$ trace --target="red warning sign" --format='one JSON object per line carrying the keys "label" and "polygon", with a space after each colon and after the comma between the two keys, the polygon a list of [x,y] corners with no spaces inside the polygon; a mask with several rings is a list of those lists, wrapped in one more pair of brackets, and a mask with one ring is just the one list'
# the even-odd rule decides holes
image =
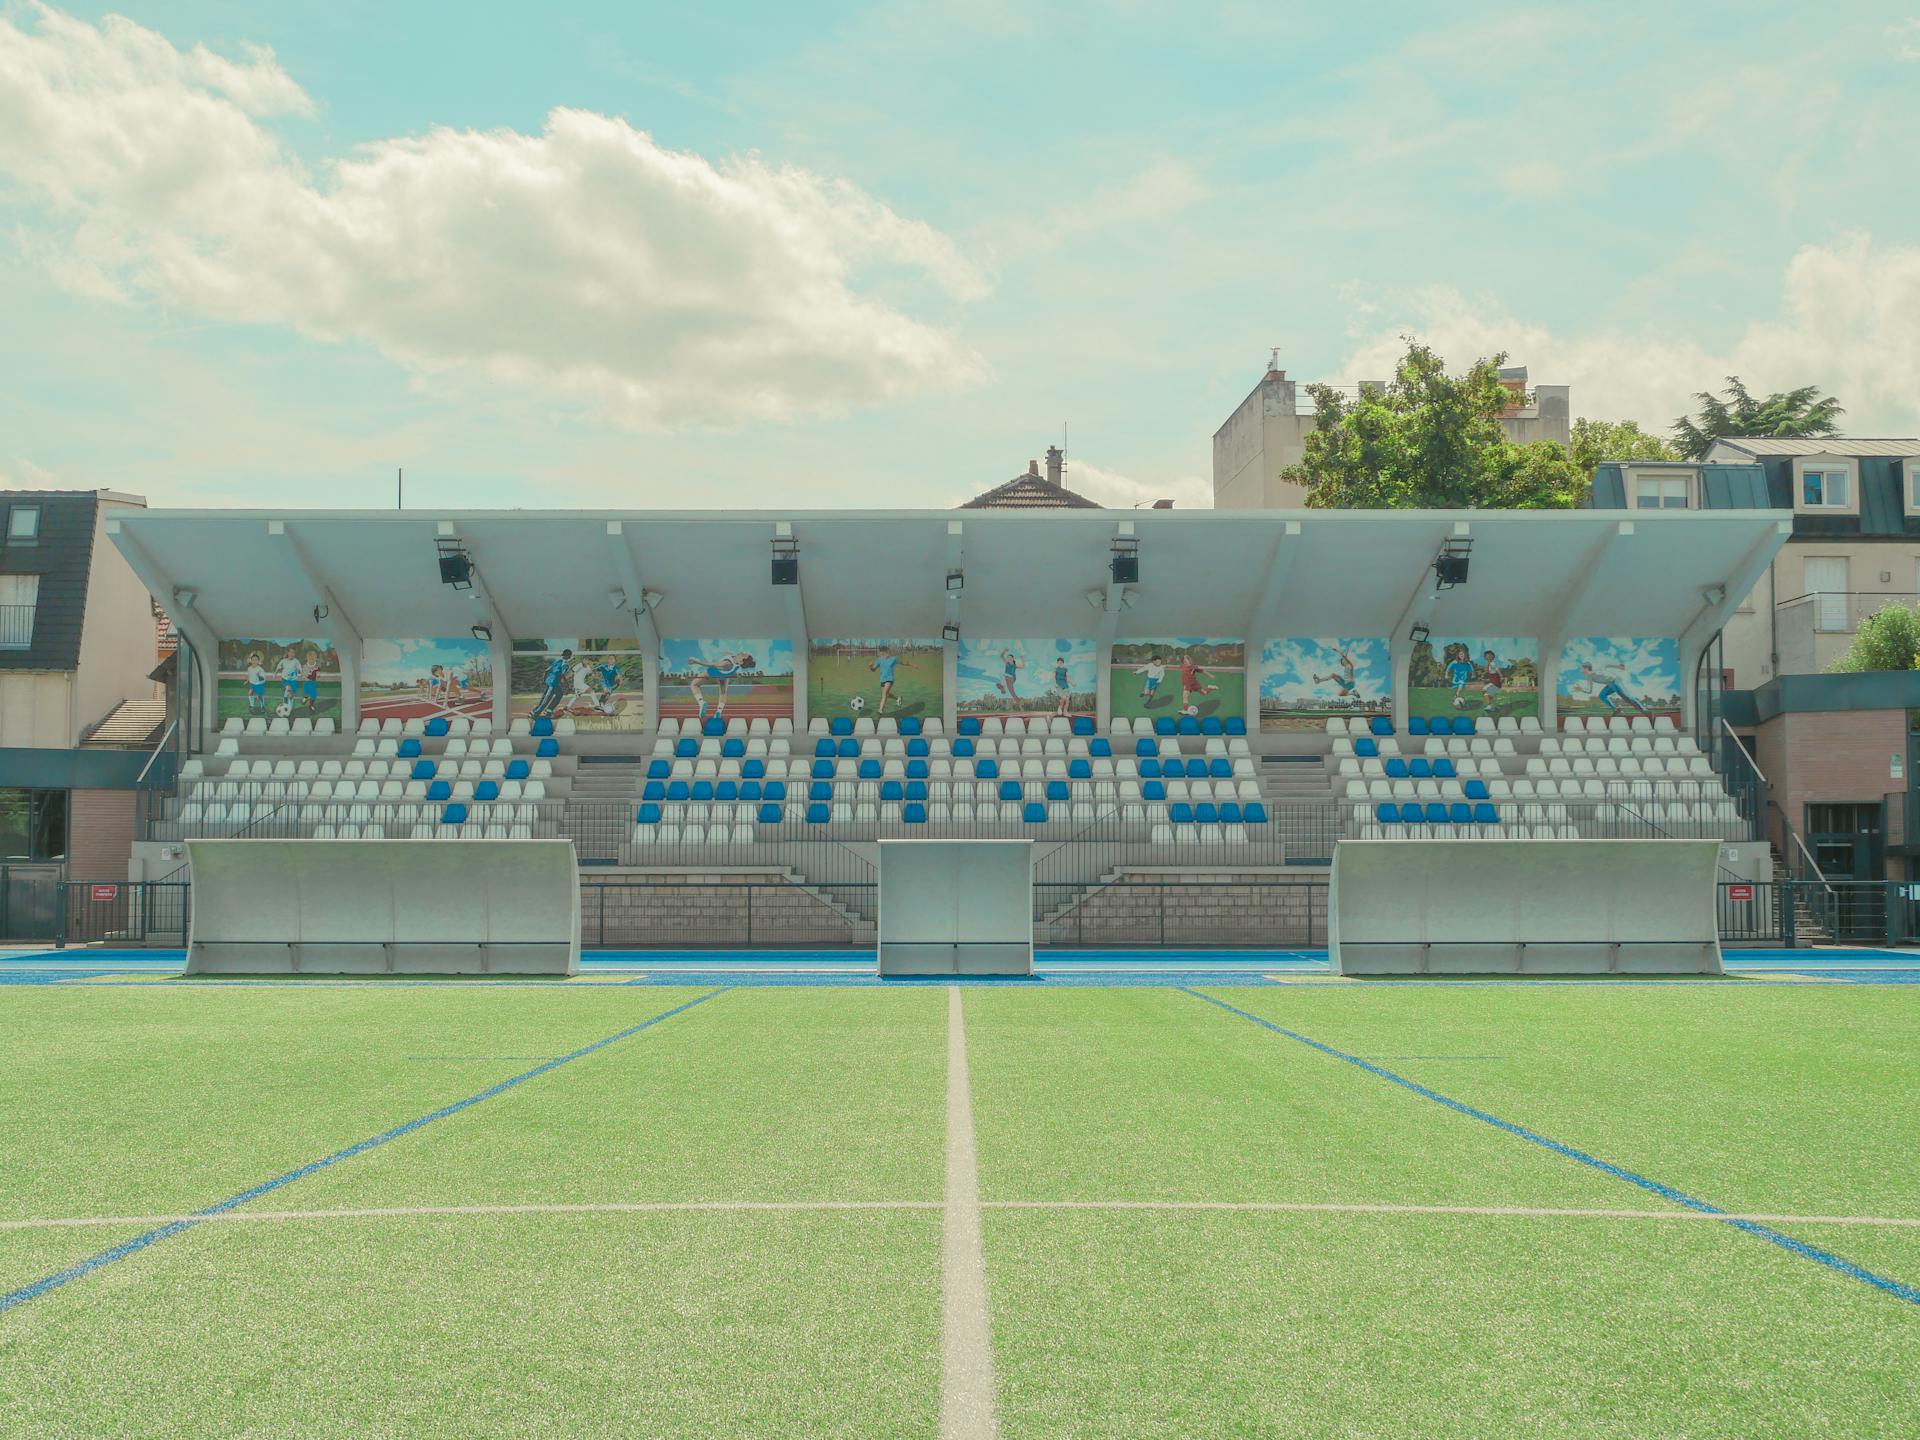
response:
{"label": "red warning sign", "polygon": [[91,886],[91,899],[96,902],[108,902],[117,900],[120,886],[113,884],[95,884]]}
{"label": "red warning sign", "polygon": [[1742,883],[1728,884],[1727,891],[1729,900],[1736,901],[1752,901],[1754,897],[1754,888],[1752,884]]}

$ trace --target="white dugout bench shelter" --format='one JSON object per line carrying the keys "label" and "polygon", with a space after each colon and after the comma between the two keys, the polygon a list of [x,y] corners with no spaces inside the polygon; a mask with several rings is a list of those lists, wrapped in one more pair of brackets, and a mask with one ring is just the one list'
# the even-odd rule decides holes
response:
{"label": "white dugout bench shelter", "polygon": [[579,891],[572,842],[564,840],[370,840],[253,839],[188,841],[193,899],[186,969],[187,974],[578,974],[581,938]]}

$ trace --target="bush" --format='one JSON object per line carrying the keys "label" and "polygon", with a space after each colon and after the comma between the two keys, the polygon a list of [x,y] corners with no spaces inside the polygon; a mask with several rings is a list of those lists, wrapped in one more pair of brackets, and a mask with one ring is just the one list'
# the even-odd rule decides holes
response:
{"label": "bush", "polygon": [[1862,621],[1847,651],[1829,666],[1830,673],[1907,670],[1916,668],[1916,661],[1920,656],[1920,613],[1905,605],[1891,604],[1884,609]]}

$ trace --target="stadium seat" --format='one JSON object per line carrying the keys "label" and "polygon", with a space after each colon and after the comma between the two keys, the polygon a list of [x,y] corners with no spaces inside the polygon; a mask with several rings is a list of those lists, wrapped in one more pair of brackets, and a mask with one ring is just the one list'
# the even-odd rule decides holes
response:
{"label": "stadium seat", "polygon": [[869,758],[858,761],[857,772],[858,778],[862,780],[879,780],[882,775],[882,764],[878,759]]}
{"label": "stadium seat", "polygon": [[930,744],[926,739],[917,737],[907,740],[905,753],[911,758],[927,758],[930,754]]}
{"label": "stadium seat", "polygon": [[1209,825],[1217,824],[1219,820],[1219,813],[1216,807],[1212,802],[1202,801],[1195,804],[1193,811],[1195,823]]}
{"label": "stadium seat", "polygon": [[1176,722],[1175,733],[1181,735],[1197,735],[1202,733],[1199,719],[1195,716],[1183,715]]}
{"label": "stadium seat", "polygon": [[642,799],[646,801],[655,802],[663,801],[666,797],[666,783],[657,779],[648,782],[643,786]]}
{"label": "stadium seat", "polygon": [[[1143,756],[1136,761],[1136,773],[1143,779],[1157,779],[1166,773],[1156,753],[1152,756]],[[1179,761],[1172,762],[1176,774],[1180,771]]]}
{"label": "stadium seat", "polygon": [[957,735],[964,737],[977,737],[983,734],[983,727],[981,719],[976,716],[966,716],[959,719],[957,727]]}
{"label": "stadium seat", "polygon": [[1470,779],[1465,782],[1463,792],[1468,800],[1483,801],[1487,799],[1489,794],[1486,783],[1478,779]]}
{"label": "stadium seat", "polygon": [[917,802],[904,804],[900,817],[903,824],[922,825],[927,823],[928,817],[928,811],[925,805]]}
{"label": "stadium seat", "polygon": [[431,760],[422,759],[416,761],[410,769],[410,778],[416,780],[433,780],[437,770],[437,763]]}
{"label": "stadium seat", "polygon": [[636,824],[650,826],[659,825],[661,818],[661,807],[656,803],[649,802],[640,804],[636,813]]}
{"label": "stadium seat", "polygon": [[1218,811],[1219,822],[1223,824],[1238,825],[1243,824],[1243,814],[1240,804],[1235,801],[1224,801],[1219,804]]}
{"label": "stadium seat", "polygon": [[1207,716],[1200,721],[1199,730],[1202,735],[1209,736],[1221,736],[1225,733],[1223,720],[1216,716]]}
{"label": "stadium seat", "polygon": [[830,813],[828,804],[814,802],[808,805],[805,818],[808,824],[821,825],[829,823]]}
{"label": "stadium seat", "polygon": [[1410,718],[1407,729],[1409,736],[1425,736],[1430,733],[1428,720],[1424,717],[1415,716]]}
{"label": "stadium seat", "polygon": [[851,736],[853,732],[853,721],[847,717],[835,717],[829,723],[829,733],[837,737]]}
{"label": "stadium seat", "polygon": [[1474,823],[1485,825],[1492,825],[1500,823],[1500,817],[1494,805],[1484,802],[1474,805],[1472,812],[1472,816]]}
{"label": "stadium seat", "polygon": [[999,769],[997,761],[991,758],[982,758],[975,762],[974,770],[975,778],[981,780],[993,780],[999,778]]}
{"label": "stadium seat", "polygon": [[452,787],[449,782],[442,780],[436,780],[429,785],[426,794],[426,799],[430,801],[443,802],[451,799]]}
{"label": "stadium seat", "polygon": [[477,783],[474,788],[474,798],[478,801],[487,802],[497,800],[499,796],[499,785],[493,780],[484,780]]}
{"label": "stadium seat", "polygon": [[1158,736],[1172,736],[1177,734],[1177,726],[1175,720],[1169,716],[1161,716],[1154,719],[1152,723],[1152,732]]}
{"label": "stadium seat", "polygon": [[1448,813],[1449,821],[1454,824],[1469,824],[1474,822],[1474,811],[1473,807],[1463,802],[1454,802],[1449,806]]}
{"label": "stadium seat", "polygon": [[1026,803],[1023,812],[1023,821],[1027,824],[1046,824],[1048,819],[1048,810],[1046,805],[1036,802]]}
{"label": "stadium seat", "polygon": [[1168,807],[1168,817],[1170,822],[1175,825],[1187,825],[1193,823],[1193,809],[1187,802],[1175,802]]}
{"label": "stadium seat", "polygon": [[1470,716],[1461,715],[1453,718],[1451,727],[1454,735],[1473,736],[1476,732],[1476,720]]}
{"label": "stadium seat", "polygon": [[1022,785],[1019,781],[1007,780],[1000,783],[998,790],[999,799],[1004,802],[1020,801],[1023,797]]}
{"label": "stadium seat", "polygon": [[781,824],[783,819],[783,810],[781,805],[774,803],[761,804],[757,812],[757,818],[760,824]]}
{"label": "stadium seat", "polygon": [[830,782],[822,780],[815,780],[810,783],[808,789],[808,800],[816,802],[829,802],[833,799],[834,789]]}
{"label": "stadium seat", "polygon": [[763,788],[763,797],[767,800],[773,802],[783,802],[787,799],[788,788],[785,782],[770,779]]}
{"label": "stadium seat", "polygon": [[450,803],[445,806],[440,818],[440,823],[444,825],[462,825],[466,822],[468,814],[468,807],[462,803]]}
{"label": "stadium seat", "polygon": [[1410,765],[1403,757],[1389,757],[1385,762],[1385,775],[1390,779],[1402,780],[1410,778]]}
{"label": "stadium seat", "polygon": [[880,787],[880,798],[882,802],[897,803],[904,799],[904,788],[902,782],[895,780],[885,780]]}
{"label": "stadium seat", "polygon": [[675,780],[668,783],[666,798],[669,802],[679,803],[686,802],[690,797],[690,783],[685,780]]}
{"label": "stadium seat", "polygon": [[[1216,757],[1206,765],[1206,773],[1213,778],[1218,779],[1232,778],[1234,772],[1232,762],[1224,757]],[[1196,761],[1189,765],[1189,774],[1193,775],[1193,765],[1201,762]]]}
{"label": "stadium seat", "polygon": [[1050,801],[1067,801],[1070,797],[1070,787],[1065,781],[1055,779],[1046,782],[1046,798]]}
{"label": "stadium seat", "polygon": [[953,743],[951,753],[956,758],[973,758],[977,752],[976,742],[973,738],[956,738]]}
{"label": "stadium seat", "polygon": [[1096,731],[1096,724],[1094,718],[1089,716],[1076,716],[1071,718],[1071,733],[1077,736],[1093,736]]}
{"label": "stadium seat", "polygon": [[1068,774],[1070,779],[1092,779],[1092,771],[1090,762],[1085,759],[1076,759],[1069,761]]}
{"label": "stadium seat", "polygon": [[1151,780],[1144,783],[1141,787],[1142,798],[1148,801],[1160,802],[1167,800],[1167,794],[1164,784],[1157,780]]}
{"label": "stadium seat", "polygon": [[1390,718],[1385,716],[1374,716],[1369,720],[1368,729],[1375,736],[1391,736],[1395,733],[1393,724]]}
{"label": "stadium seat", "polygon": [[530,777],[530,765],[525,759],[516,759],[509,762],[506,768],[505,779],[523,781]]}
{"label": "stadium seat", "polygon": [[915,758],[908,761],[905,768],[906,776],[910,779],[924,780],[930,778],[930,765],[927,760]]}
{"label": "stadium seat", "polygon": [[1378,741],[1372,738],[1360,738],[1353,742],[1354,751],[1355,755],[1364,758],[1377,758],[1380,753]]}
{"label": "stadium seat", "polygon": [[1111,743],[1106,737],[1096,737],[1089,741],[1089,755],[1098,758],[1110,758],[1113,753]]}
{"label": "stadium seat", "polygon": [[1456,778],[1459,772],[1453,759],[1443,757],[1432,762],[1432,775],[1437,778],[1443,778],[1447,779]]}
{"label": "stadium seat", "polygon": [[[1452,823],[1448,806],[1444,803],[1435,801],[1427,803],[1425,807],[1425,822],[1434,825],[1444,825]],[[1403,820],[1407,815],[1407,809],[1403,807]]]}
{"label": "stadium seat", "polygon": [[1268,823],[1268,816],[1264,804],[1258,801],[1251,801],[1243,804],[1242,809],[1244,822],[1248,824],[1263,824]]}
{"label": "stadium seat", "polygon": [[834,752],[839,758],[858,759],[862,754],[862,745],[860,739],[847,737],[839,740]]}
{"label": "stadium seat", "polygon": [[556,732],[552,718],[544,716],[531,721],[527,732],[530,736],[538,738],[551,736]]}
{"label": "stadium seat", "polygon": [[817,759],[812,762],[810,773],[813,779],[820,780],[831,780],[836,774],[836,762],[830,759]]}
{"label": "stadium seat", "polygon": [[905,716],[898,719],[897,725],[899,734],[905,737],[917,737],[923,733],[924,726],[921,717],[915,716]]}
{"label": "stadium seat", "polygon": [[[736,802],[740,797],[738,783],[731,779],[721,779],[712,784],[712,798],[715,802],[724,803]],[[698,798],[698,788],[696,784],[695,798]]]}

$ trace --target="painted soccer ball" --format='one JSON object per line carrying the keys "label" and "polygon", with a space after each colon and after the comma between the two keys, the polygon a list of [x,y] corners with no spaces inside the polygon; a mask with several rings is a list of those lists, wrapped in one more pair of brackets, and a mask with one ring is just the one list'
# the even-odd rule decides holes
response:
{"label": "painted soccer ball", "polygon": [[285,718],[291,715],[293,707],[291,701],[283,700],[278,706],[275,713],[278,717]]}
{"label": "painted soccer ball", "polygon": [[1188,716],[1198,716],[1199,710],[1197,705],[1187,705],[1181,713]]}
{"label": "painted soccer ball", "polygon": [[852,697],[849,703],[851,709],[857,713],[866,709],[866,702],[862,696],[857,695]]}
{"label": "painted soccer ball", "polygon": [[1466,700],[1462,697],[1455,697],[1452,702],[1455,709],[1466,709]]}

